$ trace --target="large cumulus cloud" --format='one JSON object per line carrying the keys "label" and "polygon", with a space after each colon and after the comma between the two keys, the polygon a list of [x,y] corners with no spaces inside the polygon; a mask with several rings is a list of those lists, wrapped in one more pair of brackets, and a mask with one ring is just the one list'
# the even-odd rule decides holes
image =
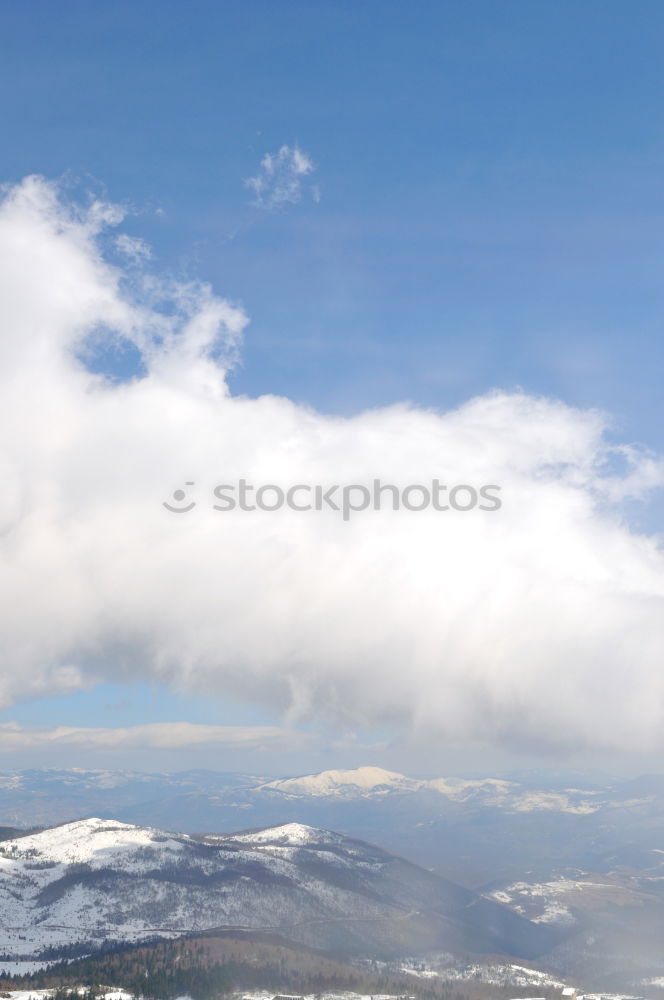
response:
{"label": "large cumulus cloud", "polygon": [[[0,211],[0,596],[2,611],[2,705],[40,693],[67,691],[103,678],[148,677],[190,690],[239,693],[277,706],[289,721],[320,718],[356,725],[389,721],[422,735],[639,748],[661,747],[664,716],[664,556],[656,539],[630,531],[621,505],[662,482],[660,462],[632,447],[610,447],[603,415],[520,393],[493,392],[446,413],[400,404],[346,418],[323,415],[279,397],[233,397],[225,382],[247,322],[244,312],[203,285],[178,285],[136,272],[145,255],[131,258],[128,273],[102,253],[104,228],[120,223],[121,213],[107,205],[69,208],[45,181],[32,177],[6,192]],[[503,505],[499,512],[365,511],[345,523],[335,512],[217,512],[207,500],[214,485],[241,477],[260,483],[430,482],[501,484]],[[119,379],[92,372],[89,358],[125,350],[137,358],[134,377]],[[187,515],[171,515],[160,504],[187,480],[199,506]]]}

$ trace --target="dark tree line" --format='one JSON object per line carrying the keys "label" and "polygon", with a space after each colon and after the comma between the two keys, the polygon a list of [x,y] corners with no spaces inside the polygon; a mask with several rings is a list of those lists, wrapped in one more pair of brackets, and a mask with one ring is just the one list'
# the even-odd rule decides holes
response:
{"label": "dark tree line", "polygon": [[69,990],[86,986],[85,1000],[93,1000],[111,987],[120,988],[149,1000],[170,1000],[188,993],[194,1000],[214,1000],[238,991],[264,989],[290,994],[317,994],[340,990],[368,994],[386,994],[396,997],[413,997],[417,1000],[502,1000],[521,991],[478,983],[468,984],[438,979],[420,979],[387,969],[379,964],[350,965],[313,951],[282,943],[239,937],[206,935],[138,946],[107,947],[104,953],[57,963],[49,968],[29,975],[0,979],[0,990],[54,989],[54,1000],[71,1000]]}

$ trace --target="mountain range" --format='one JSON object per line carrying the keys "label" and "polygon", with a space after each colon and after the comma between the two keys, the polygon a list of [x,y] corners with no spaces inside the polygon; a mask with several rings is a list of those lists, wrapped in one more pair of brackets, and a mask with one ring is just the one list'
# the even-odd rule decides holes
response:
{"label": "mountain range", "polygon": [[[141,939],[155,933],[168,936],[214,926],[270,926],[296,942],[358,954],[418,953],[443,947],[543,956],[538,962],[561,977],[602,979],[631,985],[642,971],[655,978],[664,976],[660,944],[664,937],[664,778],[655,775],[624,781],[591,781],[582,775],[416,778],[372,767],[284,778],[198,771],[169,774],[96,770],[37,770],[0,773],[0,823],[7,827],[54,826],[75,835],[77,821],[96,815],[93,826],[80,826],[80,836],[102,846],[101,829],[143,830],[128,836],[134,861],[104,864],[105,848],[95,849],[93,858],[53,855],[54,830],[25,836],[4,828],[0,872],[7,955],[30,954],[45,947],[82,947],[82,926],[92,941]],[[319,846],[241,841],[230,831],[265,829],[338,830],[338,834],[309,833]],[[282,850],[290,851],[303,879],[299,888],[277,892],[274,867]],[[361,881],[349,862],[359,841],[375,868],[371,884]],[[307,890],[314,857],[337,860],[310,896]],[[225,908],[223,887],[233,884],[233,898],[247,900],[247,913]],[[284,916],[270,920],[262,903],[268,885]],[[342,897],[341,871],[352,872],[352,893]],[[140,854],[149,860],[153,867],[141,872],[133,866]],[[380,909],[380,918],[367,919],[369,900]],[[241,842],[245,868],[232,867]],[[401,872],[406,883],[387,879],[387,872]],[[425,895],[406,887],[411,876]],[[380,855],[398,860],[377,863]]]}
{"label": "mountain range", "polygon": [[611,869],[618,861],[648,866],[652,850],[664,847],[658,831],[664,828],[664,778],[655,775],[624,782],[594,782],[578,775],[468,778],[450,777],[419,779],[373,767],[272,780],[263,776],[194,771],[171,774],[149,774],[135,771],[33,770],[0,773],[0,824],[23,827],[51,825],[93,815],[140,825],[188,832],[220,832],[294,822],[340,831],[347,835],[375,842],[472,889],[521,879],[526,871],[537,881],[547,880],[553,869],[574,868],[597,873]]}

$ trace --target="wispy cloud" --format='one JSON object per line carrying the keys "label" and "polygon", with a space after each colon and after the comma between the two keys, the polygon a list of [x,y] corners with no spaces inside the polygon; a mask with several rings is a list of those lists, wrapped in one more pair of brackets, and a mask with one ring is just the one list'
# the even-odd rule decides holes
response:
{"label": "wispy cloud", "polygon": [[122,233],[117,236],[114,241],[116,249],[121,253],[133,260],[139,262],[151,259],[152,255],[152,250],[149,244],[141,238]]}
{"label": "wispy cloud", "polygon": [[21,750],[77,748],[91,750],[128,750],[151,749],[168,750],[198,747],[246,750],[288,750],[300,747],[308,740],[306,736],[291,729],[266,726],[225,726],[194,724],[186,722],[148,724],[116,728],[92,727],[74,727],[30,728],[11,722],[0,725],[0,752],[13,752]]}
{"label": "wispy cloud", "polygon": [[[282,207],[287,204],[294,204],[301,200],[304,179],[316,169],[311,157],[297,146],[284,145],[275,153],[265,155],[261,161],[260,170],[255,176],[245,179],[245,186],[254,192],[252,204],[256,207],[270,210]],[[312,197],[317,203],[320,199],[320,193],[317,185],[312,191]]]}

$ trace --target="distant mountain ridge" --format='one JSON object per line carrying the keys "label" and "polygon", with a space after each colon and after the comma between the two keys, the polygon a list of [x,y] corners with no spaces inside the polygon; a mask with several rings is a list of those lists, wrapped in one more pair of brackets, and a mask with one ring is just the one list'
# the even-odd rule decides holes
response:
{"label": "distant mountain ridge", "polygon": [[272,791],[294,797],[363,797],[397,793],[434,792],[454,802],[478,801],[516,811],[557,811],[583,814],[595,812],[602,806],[586,791],[571,788],[560,792],[523,790],[517,782],[494,778],[473,779],[455,778],[415,779],[376,767],[364,766],[350,770],[330,770],[300,777],[275,780],[259,786],[259,790]]}
{"label": "distant mountain ridge", "polygon": [[510,883],[533,871],[538,879],[548,880],[552,868],[573,867],[601,873],[629,846],[632,857],[644,856],[661,845],[655,832],[664,826],[664,780],[659,776],[596,784],[579,778],[505,777],[466,778],[462,777],[416,778],[370,766],[283,778],[195,770],[173,774],[152,774],[132,771],[34,770],[0,773],[0,824],[11,826],[48,826],[93,814],[134,824],[188,832],[222,832],[245,827],[272,827],[293,821],[376,842],[473,889],[495,882]]}
{"label": "distant mountain ridge", "polygon": [[306,795],[318,796],[329,795],[373,794],[390,791],[415,791],[425,783],[414,779],[408,778],[401,774],[372,766],[364,766],[350,770],[330,770],[306,776],[270,781],[258,787],[264,790],[269,790],[297,796]]}
{"label": "distant mountain ridge", "polygon": [[[546,811],[585,814],[596,812],[610,801],[613,790],[610,786],[595,788],[534,788],[513,780],[491,777],[480,778],[444,777],[429,779],[413,778],[375,766],[364,766],[353,769],[331,770],[302,776],[274,779],[231,772],[194,771],[166,774],[122,770],[48,769],[0,772],[0,821],[10,824],[33,824],[64,821],[73,817],[70,810],[83,801],[104,802],[113,810],[143,806],[171,797],[185,794],[240,796],[237,806],[247,803],[247,794],[259,798],[263,795],[276,794],[293,798],[360,798],[431,793],[444,800],[493,806],[512,812]],[[664,778],[654,776],[626,783],[640,789],[653,782],[657,792],[664,796]]]}

